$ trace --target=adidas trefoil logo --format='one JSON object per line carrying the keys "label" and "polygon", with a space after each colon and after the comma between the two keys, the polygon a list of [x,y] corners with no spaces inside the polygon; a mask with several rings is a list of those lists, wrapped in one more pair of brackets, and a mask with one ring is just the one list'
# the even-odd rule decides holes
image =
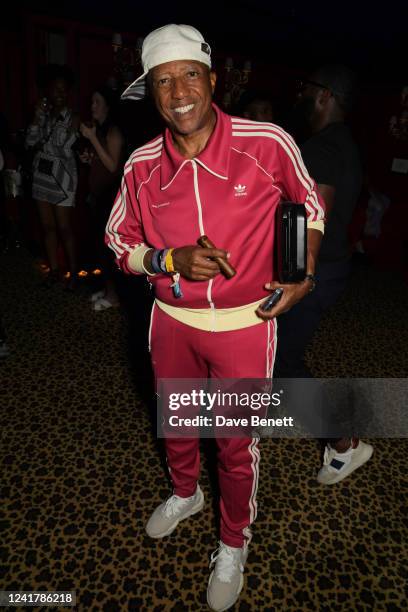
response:
{"label": "adidas trefoil logo", "polygon": [[247,194],[245,185],[237,184],[239,185],[234,186],[235,193],[235,197],[244,196],[248,195]]}

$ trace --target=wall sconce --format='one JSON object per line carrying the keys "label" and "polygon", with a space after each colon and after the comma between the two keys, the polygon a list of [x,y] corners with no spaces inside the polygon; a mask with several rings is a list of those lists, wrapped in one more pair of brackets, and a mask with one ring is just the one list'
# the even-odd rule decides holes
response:
{"label": "wall sconce", "polygon": [[122,85],[126,87],[135,79],[135,75],[141,63],[141,53],[144,38],[140,37],[137,38],[135,47],[124,45],[121,33],[115,32],[112,37],[112,42],[114,65],[114,71],[115,77]]}
{"label": "wall sconce", "polygon": [[225,64],[225,90],[223,98],[223,105],[227,110],[236,105],[246,88],[249,81],[249,77],[252,68],[250,60],[245,61],[242,69],[235,68],[233,58],[227,56]]}

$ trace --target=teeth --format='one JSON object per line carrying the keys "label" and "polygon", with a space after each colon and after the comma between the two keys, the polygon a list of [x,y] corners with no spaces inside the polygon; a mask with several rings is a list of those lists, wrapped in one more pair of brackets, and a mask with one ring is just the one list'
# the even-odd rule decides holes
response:
{"label": "teeth", "polygon": [[185,106],[176,108],[174,109],[176,113],[183,114],[189,112],[190,110],[194,108],[194,104],[190,104]]}

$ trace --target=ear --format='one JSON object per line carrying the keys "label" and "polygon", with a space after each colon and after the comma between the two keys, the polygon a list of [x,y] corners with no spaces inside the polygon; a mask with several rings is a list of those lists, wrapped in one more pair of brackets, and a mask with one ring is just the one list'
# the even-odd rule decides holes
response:
{"label": "ear", "polygon": [[333,96],[332,95],[331,91],[326,89],[321,89],[318,94],[316,100],[317,103],[320,108],[323,108],[327,106],[330,102]]}
{"label": "ear", "polygon": [[210,80],[212,92],[212,94],[214,94],[217,77],[216,73],[214,71],[210,71]]}

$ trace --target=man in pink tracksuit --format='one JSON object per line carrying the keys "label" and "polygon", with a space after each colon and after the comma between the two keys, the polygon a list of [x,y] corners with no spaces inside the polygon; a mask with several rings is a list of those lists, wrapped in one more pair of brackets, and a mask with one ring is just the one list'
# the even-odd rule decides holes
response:
{"label": "man in pink tracksuit", "polygon": [[[314,287],[313,272],[323,230],[324,204],[302,161],[299,151],[290,136],[277,126],[228,116],[211,102],[217,76],[211,70],[210,48],[198,31],[191,26],[171,24],[154,31],[145,38],[142,52],[143,74],[122,95],[136,100],[142,98],[148,85],[157,108],[167,126],[164,134],[135,151],[126,164],[121,186],[107,226],[106,242],[115,253],[119,267],[129,274],[146,274],[154,286],[156,298],[152,313],[150,336],[151,357],[156,378],[267,378],[272,376],[276,342],[275,316],[301,300]],[[220,546],[212,557],[215,567],[209,579],[207,599],[212,610],[225,610],[236,602],[243,585],[243,574],[251,532],[249,526],[255,520],[259,462],[258,438],[236,438],[218,439],[218,471],[221,494]],[[198,439],[166,438],[167,460],[174,489],[171,497],[156,508],[145,528],[151,537],[160,538],[170,534],[182,520],[202,509],[205,498],[198,484],[200,463]],[[308,276],[304,282],[286,285],[279,304],[266,313],[259,308],[270,290],[280,286],[273,278],[274,217],[277,205],[283,199],[305,204],[308,217]],[[228,281],[220,272],[216,257],[232,263],[237,274]],[[197,247],[197,239],[206,233],[218,248]]]}

